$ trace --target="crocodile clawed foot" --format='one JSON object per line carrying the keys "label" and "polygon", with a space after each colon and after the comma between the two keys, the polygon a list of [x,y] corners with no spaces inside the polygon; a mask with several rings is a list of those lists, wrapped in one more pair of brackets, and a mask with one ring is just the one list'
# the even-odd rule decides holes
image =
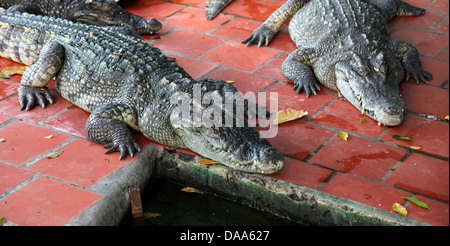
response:
{"label": "crocodile clawed foot", "polygon": [[122,143],[114,144],[116,143],[109,143],[103,146],[103,148],[110,148],[109,150],[104,153],[108,154],[120,151],[121,155],[120,154],[119,160],[125,158],[128,154],[132,157],[134,157],[136,153],[136,151],[139,152],[141,151],[141,148],[138,143],[137,144],[133,138],[131,141],[125,141]]}
{"label": "crocodile clawed foot", "polygon": [[258,44],[258,48],[259,47],[264,44],[265,46],[269,45],[269,44],[277,32],[271,29],[265,25],[264,24],[259,27],[245,40],[241,43],[246,43],[247,46],[255,44]]}
{"label": "crocodile clawed foot", "polygon": [[294,82],[295,86],[294,84],[293,90],[294,90],[298,93],[302,93],[300,92],[305,91],[307,97],[308,97],[312,94],[317,95],[317,92],[321,92],[321,89],[319,84],[316,79],[311,79],[309,80],[304,80],[301,82]]}
{"label": "crocodile clawed foot", "polygon": [[430,83],[426,80],[429,79],[433,79],[433,75],[428,72],[423,70],[424,69],[418,69],[420,70],[412,71],[405,71],[406,76],[405,81],[409,81],[412,77],[418,85],[421,81],[427,84],[429,84]]}
{"label": "crocodile clawed foot", "polygon": [[48,102],[53,105],[53,100],[47,87],[35,87],[21,86],[18,94],[21,107],[21,110],[29,110],[33,109],[38,103],[42,108],[45,108],[47,102]]}

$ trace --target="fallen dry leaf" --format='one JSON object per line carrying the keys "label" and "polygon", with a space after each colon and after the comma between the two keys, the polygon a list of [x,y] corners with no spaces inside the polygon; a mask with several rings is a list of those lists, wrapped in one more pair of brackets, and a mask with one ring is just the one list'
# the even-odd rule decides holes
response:
{"label": "fallen dry leaf", "polygon": [[234,82],[233,80],[226,80],[224,81],[231,84],[231,83],[235,83]]}
{"label": "fallen dry leaf", "polygon": [[349,136],[347,132],[341,131],[337,131],[338,136],[342,139],[342,140],[347,141],[347,140]]}
{"label": "fallen dry leaf", "polygon": [[398,203],[394,203],[393,206],[393,210],[398,213],[403,214],[401,215],[407,216],[407,212],[406,208],[401,205]]}
{"label": "fallen dry leaf", "polygon": [[22,75],[25,71],[27,68],[27,66],[7,66],[9,67],[4,67],[4,68],[0,70],[0,75],[4,75],[8,76],[17,75],[17,74]]}
{"label": "fallen dry leaf", "polygon": [[196,161],[200,164],[207,165],[218,164],[218,162],[213,160],[207,159],[204,159]]}
{"label": "fallen dry leaf", "polygon": [[63,153],[63,150],[58,150],[54,152],[46,156],[46,157],[50,159],[55,158],[59,156]]}
{"label": "fallen dry leaf", "polygon": [[287,109],[279,111],[275,117],[274,122],[273,120],[272,125],[277,125],[300,118],[306,115],[308,115],[308,112],[303,110],[290,109]]}
{"label": "fallen dry leaf", "polygon": [[43,137],[46,139],[50,139],[54,137],[53,135],[51,135]]}
{"label": "fallen dry leaf", "polygon": [[402,136],[394,134],[395,135],[392,135],[393,138],[403,140],[414,141],[410,138],[405,136]]}
{"label": "fallen dry leaf", "polygon": [[418,150],[422,148],[423,147],[417,146],[410,146],[411,149]]}
{"label": "fallen dry leaf", "polygon": [[186,187],[180,190],[186,192],[190,193],[194,193],[203,194],[205,193],[201,191],[192,187]]}
{"label": "fallen dry leaf", "polygon": [[143,216],[144,219],[148,219],[161,216],[159,213],[144,213]]}

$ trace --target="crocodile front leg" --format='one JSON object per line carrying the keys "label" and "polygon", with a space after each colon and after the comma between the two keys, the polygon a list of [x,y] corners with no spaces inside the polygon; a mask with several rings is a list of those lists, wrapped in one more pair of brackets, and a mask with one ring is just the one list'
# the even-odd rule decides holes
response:
{"label": "crocodile front leg", "polygon": [[59,72],[63,63],[65,56],[65,50],[63,46],[56,42],[48,42],[42,49],[39,55],[38,60],[25,71],[22,77],[20,90],[18,94],[21,107],[21,110],[29,110],[34,108],[37,102],[42,108],[45,108],[47,102],[52,104],[53,100],[50,95],[49,90],[46,86],[51,79]]}
{"label": "crocodile front leg", "polygon": [[387,43],[387,47],[392,50],[393,50],[395,54],[398,54],[398,57],[402,62],[405,72],[405,77],[406,75],[405,81],[409,81],[411,77],[419,84],[421,80],[428,85],[427,79],[433,79],[432,75],[428,72],[423,70],[419,56],[418,50],[412,45],[404,41],[398,40],[393,40]]}
{"label": "crocodile front leg", "polygon": [[278,9],[260,26],[245,40],[241,43],[246,43],[248,47],[248,45],[258,44],[259,48],[263,43],[267,46],[271,41],[286,20],[290,18],[303,6],[311,0],[289,0]]}
{"label": "crocodile front leg", "polygon": [[376,6],[380,9],[381,13],[385,16],[387,21],[388,21],[392,19],[396,16],[416,16],[421,15],[425,13],[425,10],[411,5],[407,3],[400,0],[380,0],[376,2]]}
{"label": "crocodile front leg", "polygon": [[321,91],[319,84],[312,71],[310,67],[315,59],[314,50],[310,49],[298,49],[289,55],[283,63],[282,67],[282,71],[285,76],[289,79],[293,81],[295,85],[293,88],[297,93],[301,93],[304,90],[308,98],[312,92],[315,96],[317,93],[317,91]]}
{"label": "crocodile front leg", "polygon": [[107,103],[94,110],[87,120],[86,126],[86,130],[89,137],[98,143],[104,145],[103,148],[111,148],[104,154],[107,154],[119,151],[121,154],[119,159],[125,158],[128,154],[133,158],[137,150],[140,153],[140,147],[133,137],[128,127],[129,126],[137,126],[137,120],[136,111],[129,105],[118,103]]}

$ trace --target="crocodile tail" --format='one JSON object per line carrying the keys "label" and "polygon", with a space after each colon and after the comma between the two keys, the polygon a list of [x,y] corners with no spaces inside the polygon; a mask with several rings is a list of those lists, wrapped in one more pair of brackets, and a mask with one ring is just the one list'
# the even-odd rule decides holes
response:
{"label": "crocodile tail", "polygon": [[234,0],[208,0],[206,3],[206,17],[208,20],[212,20],[213,19],[227,6]]}

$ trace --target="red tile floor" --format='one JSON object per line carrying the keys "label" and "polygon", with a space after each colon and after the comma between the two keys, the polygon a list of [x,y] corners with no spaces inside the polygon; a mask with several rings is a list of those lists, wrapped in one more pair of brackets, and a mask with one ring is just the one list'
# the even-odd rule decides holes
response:
{"label": "red tile floor", "polygon": [[[445,119],[449,112],[449,2],[445,0],[406,0],[411,4],[426,8],[426,15],[419,17],[398,17],[390,23],[392,38],[408,41],[418,48],[424,68],[435,76],[430,85],[405,82],[400,87],[406,106],[406,116],[403,124],[396,127],[377,126],[377,122],[363,115],[349,103],[337,98],[336,93],[328,90],[309,98],[292,90],[292,83],[282,75],[280,67],[286,56],[296,48],[289,36],[285,26],[268,47],[247,47],[241,43],[253,30],[285,1],[281,0],[236,0],[212,21],[206,21],[204,14],[205,0],[142,0],[126,8],[136,14],[160,19],[164,26],[158,35],[143,37],[172,57],[195,78],[206,77],[229,80],[242,92],[278,92],[278,109],[294,108],[308,111],[309,115],[301,119],[279,125],[277,136],[268,140],[286,156],[286,165],[282,170],[271,176],[390,211],[396,202],[406,206],[409,217],[434,225],[449,225],[449,123]],[[17,225],[63,225],[76,215],[98,201],[103,196],[87,190],[102,178],[128,164],[133,158],[128,157],[123,161],[116,161],[119,154],[105,156],[100,146],[88,141],[84,128],[88,114],[63,99],[55,92],[56,103],[44,109],[37,108],[29,112],[20,111],[17,98],[20,76],[14,76],[9,79],[0,79],[0,139],[4,140],[0,145],[0,216]],[[413,196],[430,205],[430,210],[419,207],[405,200],[402,196]],[[44,157],[58,149],[64,150],[64,154],[54,159]],[[0,68],[18,64],[0,57]],[[337,129],[349,133],[348,141],[341,140],[337,135]],[[411,137],[413,142],[391,138],[393,134]],[[139,142],[143,145],[150,143],[139,135]],[[420,150],[410,149],[411,145],[420,146]],[[267,100],[259,96],[258,100]],[[362,117],[366,122],[360,123]]]}

